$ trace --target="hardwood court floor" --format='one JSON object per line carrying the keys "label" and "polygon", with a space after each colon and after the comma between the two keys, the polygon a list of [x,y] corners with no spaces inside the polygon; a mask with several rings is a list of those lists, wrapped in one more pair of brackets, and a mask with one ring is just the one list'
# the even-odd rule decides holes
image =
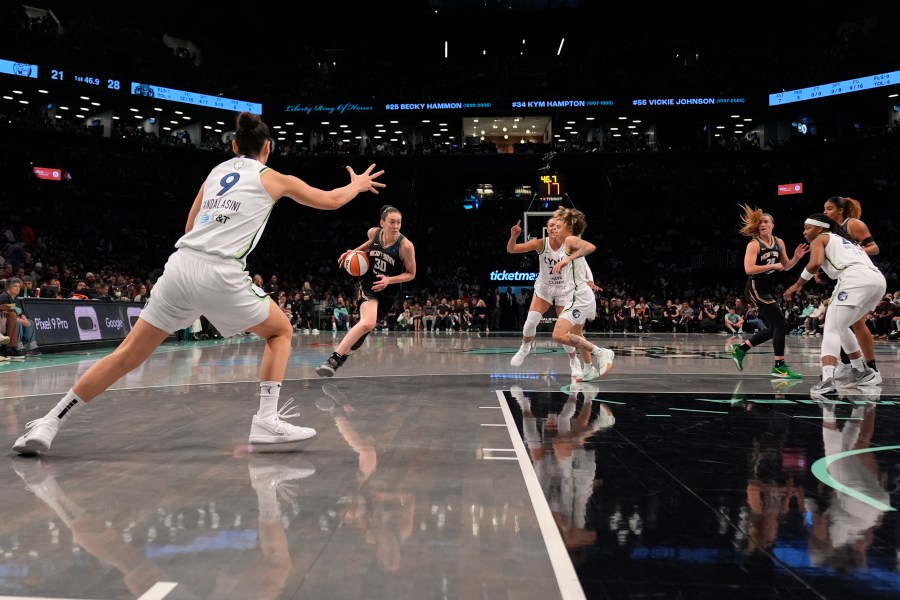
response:
{"label": "hardwood court floor", "polygon": [[331,379],[319,379],[313,370],[331,352],[335,339],[329,334],[297,335],[281,399],[293,398],[301,413],[298,423],[317,428],[317,437],[274,452],[247,444],[251,416],[257,408],[257,370],[263,344],[257,337],[165,344],[148,362],[68,419],[47,455],[37,458],[17,457],[10,448],[29,420],[42,416],[89,365],[108,351],[46,354],[36,360],[0,367],[0,403],[7,458],[0,479],[0,598],[132,599],[277,599],[897,598],[900,593],[900,433],[900,346],[876,342],[883,385],[815,399],[808,392],[818,377],[818,339],[789,338],[788,361],[806,377],[797,383],[770,379],[771,343],[750,353],[740,373],[725,352],[727,337],[714,335],[657,334],[591,338],[617,351],[613,370],[598,382],[572,383],[565,354],[544,335],[520,369],[508,364],[519,343],[517,334],[378,333]]}

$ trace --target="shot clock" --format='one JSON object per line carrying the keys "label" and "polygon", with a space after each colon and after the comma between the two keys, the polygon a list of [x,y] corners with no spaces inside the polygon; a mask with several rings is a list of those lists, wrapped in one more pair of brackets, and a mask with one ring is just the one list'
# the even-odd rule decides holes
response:
{"label": "shot clock", "polygon": [[540,173],[538,178],[537,193],[538,197],[547,201],[558,201],[563,199],[566,193],[565,186],[565,179],[562,173],[556,172],[547,172],[545,173]]}

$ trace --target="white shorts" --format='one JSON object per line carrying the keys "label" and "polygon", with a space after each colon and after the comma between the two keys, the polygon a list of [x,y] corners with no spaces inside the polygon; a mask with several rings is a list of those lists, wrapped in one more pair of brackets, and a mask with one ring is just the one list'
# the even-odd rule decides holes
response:
{"label": "white shorts", "polygon": [[152,288],[150,298],[139,316],[150,324],[164,331],[173,332],[186,328],[202,315],[212,323],[224,338],[244,331],[265,321],[269,317],[270,299],[264,290],[253,284],[249,273],[242,269],[238,261],[210,255],[183,247],[171,255],[165,266],[163,274]]}
{"label": "white shorts", "polygon": [[566,305],[571,292],[559,286],[551,285],[545,282],[537,281],[534,287],[534,295],[539,298],[549,303],[554,306],[558,306],[562,307]]}
{"label": "white shorts", "polygon": [[884,276],[878,269],[862,266],[856,266],[848,269],[841,273],[830,300],[830,305],[842,305],[860,308],[863,313],[874,310],[878,303],[884,296],[886,289],[886,281]]}
{"label": "white shorts", "polygon": [[559,314],[558,318],[563,318],[575,325],[584,325],[587,321],[596,318],[596,298],[592,289],[585,285],[575,292],[571,297],[571,302],[565,306],[564,310]]}

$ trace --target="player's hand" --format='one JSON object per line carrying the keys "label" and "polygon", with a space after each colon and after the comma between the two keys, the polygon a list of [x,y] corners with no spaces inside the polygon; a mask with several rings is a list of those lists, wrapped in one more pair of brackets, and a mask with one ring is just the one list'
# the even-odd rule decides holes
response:
{"label": "player's hand", "polygon": [[796,248],[793,256],[794,260],[798,260],[804,256],[808,252],[809,248],[808,244],[804,243],[800,243]]}
{"label": "player's hand", "polygon": [[377,292],[383,291],[389,284],[387,276],[383,274],[378,274],[374,283],[372,287],[372,291]]}
{"label": "player's hand", "polygon": [[384,169],[374,173],[372,172],[376,165],[373,163],[363,172],[359,174],[355,173],[349,165],[345,167],[351,178],[351,185],[354,185],[360,192],[370,192],[374,194],[378,194],[378,188],[385,188],[386,184],[374,180],[384,174]]}
{"label": "player's hand", "polygon": [[521,220],[518,220],[516,224],[511,227],[510,231],[511,237],[516,238],[522,233]]}
{"label": "player's hand", "polygon": [[338,266],[342,268],[343,266],[344,261],[349,253],[350,253],[354,250],[349,249],[347,250],[341,254],[338,260]]}

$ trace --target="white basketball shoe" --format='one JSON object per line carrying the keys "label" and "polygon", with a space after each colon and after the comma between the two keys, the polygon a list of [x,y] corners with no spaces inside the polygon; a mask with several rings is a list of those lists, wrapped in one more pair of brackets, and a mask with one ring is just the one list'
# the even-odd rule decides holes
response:
{"label": "white basketball shoe", "polygon": [[526,356],[529,354],[532,348],[532,343],[523,343],[515,354],[510,361],[510,365],[514,367],[518,367],[522,365]]}
{"label": "white basketball shoe", "polygon": [[60,419],[49,415],[26,423],[25,428],[31,430],[17,439],[13,447],[14,452],[24,455],[35,455],[48,451],[59,429],[60,423]]}
{"label": "white basketball shoe", "polygon": [[613,351],[607,348],[595,347],[592,352],[594,359],[593,363],[600,378],[611,369],[615,355]]}
{"label": "white basketball shoe", "polygon": [[294,399],[289,399],[276,414],[273,418],[263,419],[257,415],[253,416],[249,438],[249,444],[274,444],[294,442],[309,439],[316,435],[316,430],[312,428],[297,426],[282,420],[284,419],[297,417],[300,413],[287,411]]}
{"label": "white basketball shoe", "polygon": [[571,377],[579,382],[583,381],[583,367],[580,359],[576,357],[569,359],[569,363],[571,372]]}

